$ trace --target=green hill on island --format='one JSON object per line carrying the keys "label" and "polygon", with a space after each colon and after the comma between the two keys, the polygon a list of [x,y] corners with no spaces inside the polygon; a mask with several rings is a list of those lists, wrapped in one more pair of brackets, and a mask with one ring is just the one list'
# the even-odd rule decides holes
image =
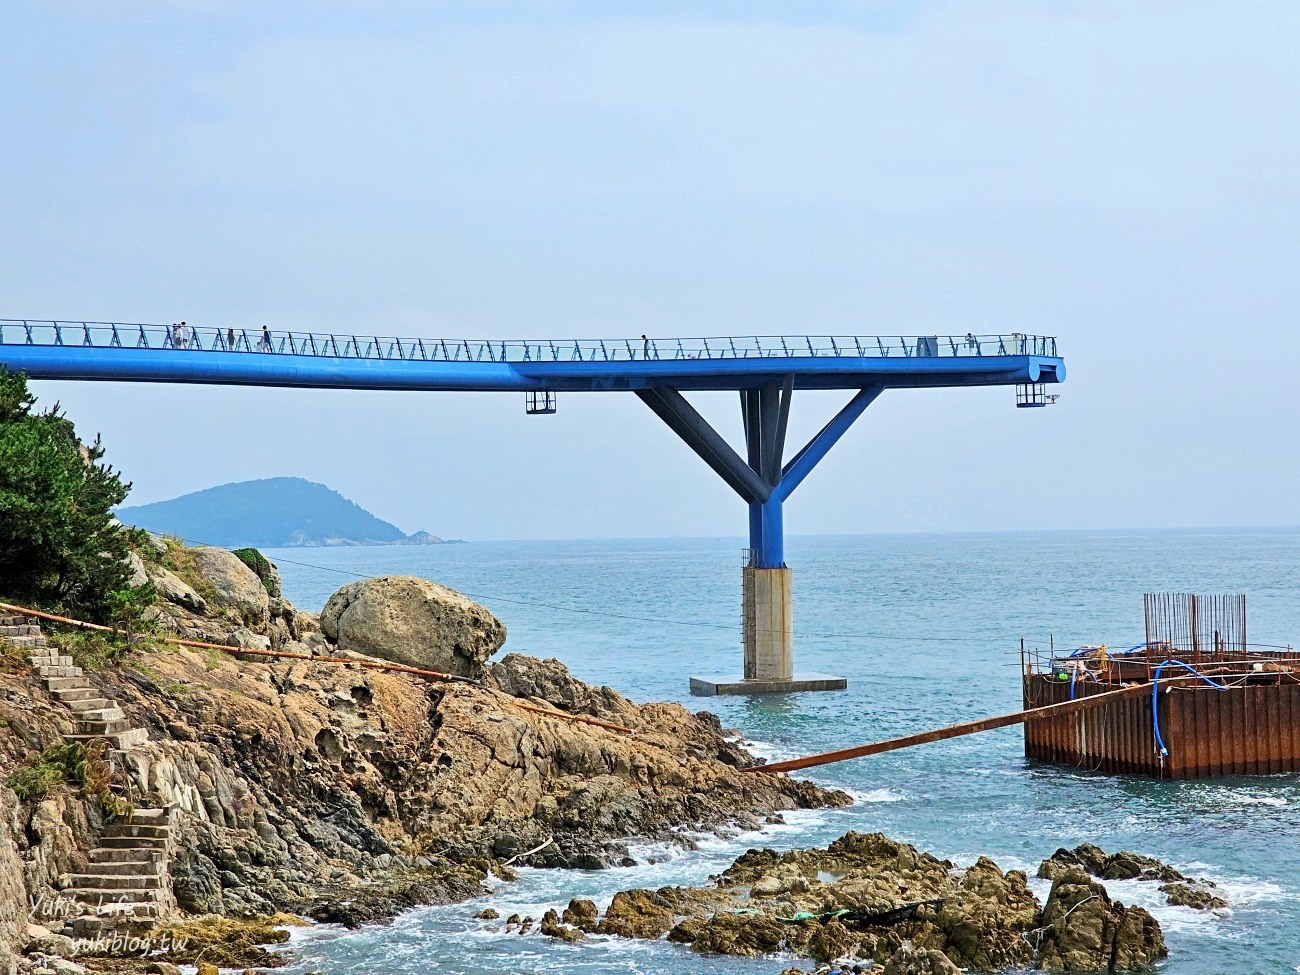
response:
{"label": "green hill on island", "polygon": [[225,484],[189,494],[171,500],[120,509],[115,513],[121,521],[160,534],[223,547],[280,547],[407,544],[437,544],[445,541],[422,531],[409,536],[327,486],[291,476]]}

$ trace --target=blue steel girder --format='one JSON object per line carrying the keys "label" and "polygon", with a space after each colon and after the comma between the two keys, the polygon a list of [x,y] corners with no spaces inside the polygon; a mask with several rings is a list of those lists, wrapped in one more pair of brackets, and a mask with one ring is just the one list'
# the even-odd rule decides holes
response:
{"label": "blue steel girder", "polygon": [[666,387],[637,390],[637,395],[736,491],[749,506],[749,530],[753,564],[766,569],[784,567],[783,532],[783,503],[885,388],[879,383],[861,390],[783,467],[781,462],[792,391],[792,376],[780,381],[769,382],[758,388],[741,390],[741,409],[748,459],[742,459],[677,390]]}
{"label": "blue steel girder", "polygon": [[[1066,371],[1054,338],[1021,334],[954,337],[746,337],[705,339],[516,341],[411,339],[203,328],[0,320],[0,364],[36,379],[180,383],[359,390],[577,392],[634,391],[750,505],[750,534],[756,566],[783,566],[782,503],[884,389],[1063,383]],[[855,390],[853,398],[788,464],[782,465],[787,418],[794,390]],[[748,457],[744,459],[684,400],[683,391],[740,391]]]}
{"label": "blue steel girder", "polygon": [[755,389],[787,377],[792,389],[859,389],[878,383],[888,388],[979,386],[1063,382],[1066,368],[1060,358],[1027,355],[909,358],[791,356],[787,358],[644,361],[507,362],[371,358],[117,346],[0,344],[0,363],[37,379],[86,380],[415,391],[619,391],[663,386],[685,391]]}

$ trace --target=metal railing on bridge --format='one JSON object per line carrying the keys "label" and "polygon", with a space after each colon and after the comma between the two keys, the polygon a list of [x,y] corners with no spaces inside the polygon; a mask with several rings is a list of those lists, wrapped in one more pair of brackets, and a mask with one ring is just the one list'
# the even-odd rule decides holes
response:
{"label": "metal railing on bridge", "polygon": [[1057,357],[1055,337],[1017,333],[955,336],[779,336],[533,340],[439,339],[223,328],[127,323],[20,320],[0,319],[0,345],[54,346],[169,350],[202,353],[276,354],[354,359],[493,362],[605,362],[748,359],[761,358],[939,358],[996,356]]}

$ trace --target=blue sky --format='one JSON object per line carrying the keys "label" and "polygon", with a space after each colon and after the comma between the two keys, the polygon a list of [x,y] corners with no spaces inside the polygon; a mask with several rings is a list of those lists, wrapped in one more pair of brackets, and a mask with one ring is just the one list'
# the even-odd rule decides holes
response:
{"label": "blue sky", "polygon": [[[1297,243],[1300,239],[1300,9],[1292,3],[412,3],[63,2],[6,5],[0,103],[0,317],[98,319],[471,337],[1026,331],[1058,335],[1071,375],[1055,408],[1016,412],[1009,389],[887,393],[787,505],[787,529],[794,533],[1297,523]],[[555,418],[524,417],[522,396],[345,393],[41,383],[36,391],[103,438],[143,504],[233,479],[292,474],[325,482],[404,528],[472,538],[743,533],[742,504],[631,395],[564,396]],[[817,394],[796,399],[794,436],[812,434],[845,397]],[[731,396],[699,400],[721,428],[739,431],[738,409]]]}

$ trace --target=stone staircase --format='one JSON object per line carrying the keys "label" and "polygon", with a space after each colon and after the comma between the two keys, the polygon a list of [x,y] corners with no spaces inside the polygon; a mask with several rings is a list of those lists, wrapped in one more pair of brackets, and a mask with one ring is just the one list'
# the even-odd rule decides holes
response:
{"label": "stone staircase", "polygon": [[[79,937],[90,937],[122,926],[147,927],[173,908],[168,865],[172,848],[172,814],[168,808],[136,808],[126,820],[110,823],[104,828],[99,847],[89,851],[86,872],[73,875],[64,896],[75,906],[64,933]],[[25,617],[0,615],[0,639],[28,651],[33,671],[43,679],[52,698],[67,707],[74,717],[76,732],[65,739],[87,743],[103,739],[109,743],[106,758],[116,767],[127,768],[126,753],[150,740],[147,728],[132,727],[117,702],[103,696],[71,658],[50,649],[38,623]]]}

